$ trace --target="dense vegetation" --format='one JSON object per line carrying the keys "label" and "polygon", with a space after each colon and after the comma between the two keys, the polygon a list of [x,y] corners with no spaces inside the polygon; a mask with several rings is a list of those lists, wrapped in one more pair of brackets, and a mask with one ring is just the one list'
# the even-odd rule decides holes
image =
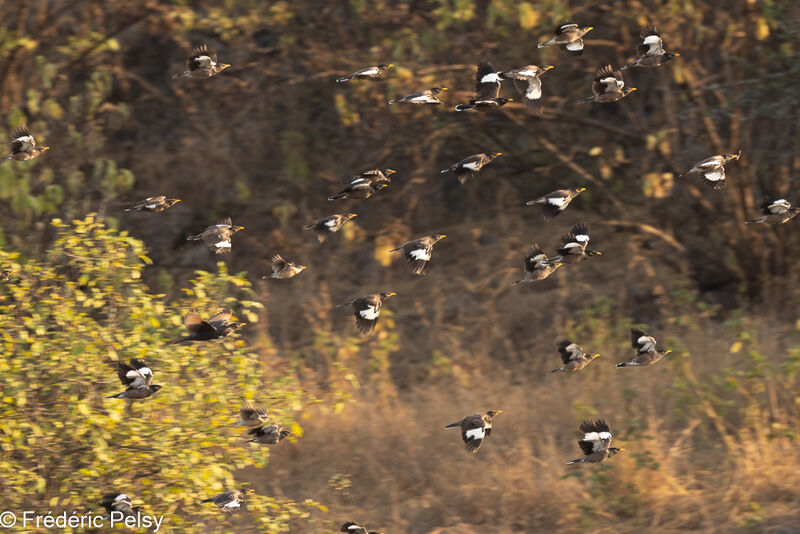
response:
{"label": "dense vegetation", "polygon": [[[788,0],[740,1],[589,2],[474,0],[292,2],[236,0],[4,3],[0,48],[0,109],[5,131],[25,121],[50,151],[35,161],[0,164],[0,264],[14,274],[1,288],[0,487],[8,508],[54,510],[92,509],[106,491],[125,490],[178,530],[324,532],[351,518],[391,532],[450,532],[656,531],[760,530],[797,524],[798,375],[800,358],[798,272],[800,243],[796,226],[744,226],[764,193],[794,197],[798,172],[800,6]],[[544,79],[545,115],[538,119],[514,102],[491,114],[456,114],[449,111],[472,92],[474,63],[485,58],[506,69],[531,63],[556,65]],[[639,28],[653,21],[680,58],[659,69],[625,72],[638,92],[615,105],[578,107],[598,66],[632,58]],[[550,249],[575,220],[587,220],[600,255],[535,285],[511,287],[529,242]],[[249,325],[229,341],[196,347],[170,346],[188,309],[211,313],[228,304]],[[576,455],[577,423],[588,417],[607,417],[626,452],[603,465],[569,470],[562,463]],[[294,428],[297,437],[272,449],[242,444],[242,431],[232,425],[242,399],[269,406],[273,418]],[[145,357],[165,390],[129,409],[107,396],[120,390],[109,361]],[[465,456],[457,437],[440,428],[463,414],[501,407],[495,433],[477,457]],[[630,355],[626,331],[633,322],[646,325],[675,354],[655,368],[614,370],[612,365]],[[367,201],[326,202],[345,177],[372,166],[398,169],[390,187]],[[388,249],[428,232],[445,232],[429,276],[413,280]],[[374,337],[360,339],[349,315],[332,309],[355,295],[394,290]],[[741,150],[744,157],[728,170],[729,189],[717,193],[675,176],[707,155]],[[572,60],[536,46],[565,17],[595,26],[583,56]],[[544,376],[557,362],[552,340],[567,335],[603,355],[578,376]],[[208,42],[231,67],[211,80],[174,80],[190,47]],[[227,216],[245,227],[223,261],[186,237]],[[588,187],[561,217],[547,224],[524,201],[561,187]],[[245,513],[228,519],[198,500],[242,483],[257,489]],[[504,154],[465,187],[438,172],[468,154],[497,150]],[[385,104],[397,94],[436,85],[451,88],[442,109],[409,109]],[[348,211],[360,215],[322,246],[300,227],[322,216]],[[399,65],[386,81],[334,84],[335,76],[385,60]],[[290,281],[263,281],[269,255],[278,252],[310,267]],[[126,214],[122,208],[155,193],[184,199],[164,215]]]}

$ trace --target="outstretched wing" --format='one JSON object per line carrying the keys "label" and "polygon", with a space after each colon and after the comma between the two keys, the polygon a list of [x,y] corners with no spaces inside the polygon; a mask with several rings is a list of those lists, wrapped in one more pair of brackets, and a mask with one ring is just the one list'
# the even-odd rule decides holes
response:
{"label": "outstretched wing", "polygon": [[482,62],[478,67],[476,77],[476,101],[491,100],[497,98],[499,93],[501,79],[496,71],[490,62]]}

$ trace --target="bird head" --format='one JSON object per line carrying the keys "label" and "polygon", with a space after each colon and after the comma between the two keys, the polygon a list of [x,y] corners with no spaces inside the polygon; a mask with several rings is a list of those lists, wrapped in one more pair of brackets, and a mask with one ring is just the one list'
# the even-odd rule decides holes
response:
{"label": "bird head", "polygon": [[543,67],[542,68],[543,71],[547,71],[556,68],[552,65],[548,65]]}
{"label": "bird head", "polygon": [[737,154],[728,154],[724,155],[724,158],[726,162],[732,160],[736,160],[740,159],[741,155],[741,150],[739,150]]}
{"label": "bird head", "polygon": [[488,154],[491,159],[494,159],[502,155],[502,152],[493,152]]}
{"label": "bird head", "polygon": [[490,410],[486,412],[486,413],[489,418],[492,418],[504,412],[501,410]]}
{"label": "bird head", "polygon": [[577,188],[573,189],[573,192],[576,194],[581,193],[587,190],[585,189],[587,188],[582,187],[581,188]]}
{"label": "bird head", "polygon": [[39,152],[42,153],[50,149],[52,147],[46,146],[42,146],[40,147],[39,148]]}
{"label": "bird head", "polygon": [[585,251],[585,254],[588,256],[602,255],[602,252],[597,250],[589,249]]}
{"label": "bird head", "polygon": [[590,359],[592,359],[592,360],[600,356],[600,354],[598,353],[593,353],[589,355]]}
{"label": "bird head", "polygon": [[673,352],[672,349],[668,349],[664,350],[664,355],[667,356]]}
{"label": "bird head", "polygon": [[590,26],[587,27],[584,27],[580,29],[582,35],[584,35],[595,28],[592,27]]}
{"label": "bird head", "polygon": [[384,300],[396,295],[396,293],[394,292],[383,292],[381,293],[380,294],[381,300]]}
{"label": "bird head", "polygon": [[167,206],[170,207],[179,202],[181,202],[181,199],[167,199],[166,202]]}
{"label": "bird head", "polygon": [[443,91],[447,91],[449,89],[446,87],[434,87],[430,89],[432,93],[437,94]]}
{"label": "bird head", "polygon": [[345,215],[346,220],[349,220],[358,216],[358,214],[354,213],[349,213]]}
{"label": "bird head", "polygon": [[227,68],[231,67],[231,65],[222,63],[223,64],[218,64],[218,72],[219,72]]}
{"label": "bird head", "polygon": [[381,189],[385,188],[389,186],[389,184],[385,182],[379,182],[374,184],[374,187]]}
{"label": "bird head", "polygon": [[151,385],[150,388],[153,392],[154,393],[158,391],[164,387],[160,385]]}
{"label": "bird head", "polygon": [[305,270],[308,267],[303,265],[299,265],[295,267],[298,269],[298,272]]}
{"label": "bird head", "polygon": [[666,52],[664,54],[665,61],[673,58],[674,57],[680,57],[680,53]]}
{"label": "bird head", "polygon": [[625,96],[629,94],[638,90],[636,87],[629,87],[631,88],[624,89],[624,94]]}
{"label": "bird head", "polygon": [[232,233],[235,233],[239,231],[244,229],[244,227],[242,226],[232,226],[231,229]]}
{"label": "bird head", "polygon": [[242,493],[246,495],[251,494],[255,492],[255,490],[248,488],[244,488],[240,490]]}
{"label": "bird head", "polygon": [[383,172],[384,175],[388,176],[392,174],[394,174],[398,171],[391,169],[384,169]]}
{"label": "bird head", "polygon": [[512,98],[497,98],[496,100],[497,102],[500,106],[504,105],[509,102],[513,102],[515,100]]}
{"label": "bird head", "polygon": [[610,456],[612,456],[616,454],[624,451],[626,449],[622,448],[610,447],[608,450],[610,454]]}
{"label": "bird head", "polygon": [[378,67],[380,69],[386,69],[393,68],[395,65],[392,63],[388,64],[379,64]]}
{"label": "bird head", "polygon": [[435,242],[437,242],[442,239],[447,237],[446,234],[440,234],[436,233],[438,234],[432,234],[430,237],[434,239]]}

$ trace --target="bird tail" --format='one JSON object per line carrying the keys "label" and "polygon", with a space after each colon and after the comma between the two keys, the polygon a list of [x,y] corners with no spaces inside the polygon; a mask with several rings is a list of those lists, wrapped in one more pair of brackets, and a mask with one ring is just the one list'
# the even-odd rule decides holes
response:
{"label": "bird tail", "polygon": [[627,64],[620,67],[620,71],[621,69],[622,71],[630,69],[633,65],[633,63],[629,64]]}
{"label": "bird tail", "polygon": [[14,156],[10,153],[5,155],[4,155],[2,159],[5,160],[12,159],[13,157]]}
{"label": "bird tail", "polygon": [[198,235],[193,235],[187,236],[187,240],[200,240],[202,239],[202,235]]}
{"label": "bird tail", "polygon": [[615,368],[621,368],[627,366],[627,364],[626,362],[622,362],[615,365]]}
{"label": "bird tail", "polygon": [[445,174],[451,172],[453,169],[453,167],[451,167],[440,171],[440,174]]}
{"label": "bird tail", "polygon": [[104,397],[107,398],[120,398],[121,396],[124,392],[122,392],[120,393]]}
{"label": "bird tail", "polygon": [[467,111],[471,110],[475,108],[475,106],[470,104],[460,104],[455,106],[455,111]]}
{"label": "bird tail", "polygon": [[395,103],[396,102],[398,101],[394,99],[389,101],[388,100],[388,104],[390,104],[390,105]]}
{"label": "bird tail", "polygon": [[517,285],[525,280],[524,279],[524,278],[512,282],[511,285]]}
{"label": "bird tail", "polygon": [[762,216],[754,219],[747,220],[746,219],[745,224],[758,223],[762,223],[766,221],[766,216]]}
{"label": "bird tail", "polygon": [[402,250],[403,246],[400,246],[400,247],[389,250],[388,252],[393,252]]}
{"label": "bird tail", "polygon": [[538,43],[537,48],[542,48],[548,45],[549,43],[549,41],[546,42]]}
{"label": "bird tail", "polygon": [[205,503],[213,502],[213,500],[211,499],[206,499],[199,502],[202,503],[200,504]]}
{"label": "bird tail", "polygon": [[313,223],[305,225],[304,224],[303,229],[306,230],[311,229],[316,225]]}
{"label": "bird tail", "polygon": [[183,337],[185,338],[180,338],[176,340],[170,342],[169,344],[177,344],[185,342],[192,341],[192,338],[190,337]]}
{"label": "bird tail", "polygon": [[562,371],[562,368],[558,368],[556,369],[551,371],[547,374],[554,374],[559,372]]}
{"label": "bird tail", "polygon": [[582,463],[583,461],[583,459],[581,458],[578,459],[566,462],[567,465],[569,465],[577,463]]}
{"label": "bird tail", "polygon": [[445,429],[454,428],[459,427],[461,423],[462,422],[459,421],[452,423],[445,426]]}
{"label": "bird tail", "polygon": [[191,74],[189,71],[185,71],[185,72],[171,76],[173,80],[183,78],[188,78],[192,75]]}
{"label": "bird tail", "polygon": [[345,82],[351,79],[352,79],[352,77],[351,75],[347,75],[347,76],[340,77],[336,79],[336,82],[339,83]]}
{"label": "bird tail", "polygon": [[591,102],[595,100],[595,96],[593,94],[593,96],[585,98],[579,99],[578,102],[580,104]]}
{"label": "bird tail", "polygon": [[339,199],[346,198],[348,194],[344,193],[339,193],[328,197],[328,201],[331,201]]}

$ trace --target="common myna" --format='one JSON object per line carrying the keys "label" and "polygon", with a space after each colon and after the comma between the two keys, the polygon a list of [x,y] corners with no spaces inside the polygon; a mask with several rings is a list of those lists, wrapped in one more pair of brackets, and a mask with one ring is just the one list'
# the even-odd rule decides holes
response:
{"label": "common myna", "polygon": [[433,247],[438,241],[446,237],[446,235],[437,233],[415,239],[407,242],[397,248],[388,251],[393,252],[402,250],[407,261],[408,270],[415,275],[423,275],[425,267],[431,258]]}
{"label": "common myna", "polygon": [[194,49],[193,49],[187,59],[186,66],[186,70],[182,73],[173,76],[173,79],[186,78],[209,78],[217,74],[231,65],[218,62],[216,52],[209,50],[208,46],[204,44]]}
{"label": "common myna", "polygon": [[338,83],[346,82],[353,79],[362,79],[377,80],[381,78],[387,70],[393,68],[394,64],[380,64],[361,69],[336,79]]}
{"label": "common myna", "polygon": [[373,169],[361,173],[353,177],[346,187],[340,192],[327,198],[331,201],[339,199],[367,199],[377,192],[386,187],[391,183],[390,175],[397,172],[391,169]]}
{"label": "common myna", "polygon": [[253,438],[247,441],[262,444],[276,444],[292,434],[291,432],[278,425],[264,425],[251,429],[246,432]]}
{"label": "common myna", "polygon": [[445,429],[461,427],[462,438],[465,444],[467,452],[473,453],[477,452],[485,438],[491,435],[493,418],[502,413],[502,410],[490,410],[484,413],[478,413],[467,416],[459,421],[446,425]]}
{"label": "common myna", "polygon": [[387,103],[392,104],[397,103],[418,104],[439,105],[443,103],[436,97],[443,91],[447,91],[447,87],[434,87],[429,89],[411,94],[397,99],[391,100]]}
{"label": "common myna", "polygon": [[335,214],[318,220],[313,223],[303,226],[303,230],[312,230],[320,243],[325,241],[330,233],[338,232],[345,223],[358,215],[354,213],[350,213],[346,214]]}
{"label": "common myna", "polygon": [[[301,265],[297,265],[284,259],[278,254],[276,254],[271,258],[272,274],[268,276],[271,278],[282,279],[292,278],[308,267]],[[267,276],[263,276],[262,278],[267,278]]]}
{"label": "common myna", "polygon": [[45,146],[37,147],[35,139],[30,133],[28,129],[25,125],[19,125],[11,134],[12,141],[9,144],[9,153],[4,156],[3,159],[13,159],[17,161],[27,161],[35,158],[47,151],[51,147]]}
{"label": "common myna", "polygon": [[0,271],[0,281],[10,281],[11,277],[11,275],[14,273],[10,270],[7,269]]}
{"label": "common myna", "polygon": [[564,263],[559,259],[549,259],[538,244],[533,244],[524,259],[523,265],[524,271],[524,277],[511,283],[512,285],[543,280],[558,269]]}
{"label": "common myna", "polygon": [[370,334],[374,330],[381,311],[382,302],[392,296],[397,294],[393,292],[383,292],[359,297],[349,302],[338,305],[337,308],[352,306],[356,320],[357,329],[364,335]]}
{"label": "common myna", "polygon": [[598,420],[596,421],[585,421],[581,423],[580,429],[584,434],[584,438],[578,442],[583,452],[584,456],[575,460],[567,462],[567,464],[582,463],[599,463],[620,452],[625,450],[621,448],[609,447],[612,437],[609,425],[605,420]]}
{"label": "common myna", "polygon": [[500,78],[513,79],[515,86],[520,94],[525,105],[534,113],[540,114],[543,108],[542,103],[542,85],[541,76],[549,70],[555,68],[552,66],[541,67],[534,65],[527,65],[520,68],[500,73]]}
{"label": "common myna", "polygon": [[657,30],[654,26],[649,25],[640,32],[640,36],[642,43],[637,46],[637,59],[631,63],[621,67],[621,71],[634,67],[657,67],[662,65],[673,58],[681,55],[677,53],[667,52],[663,49],[663,44],[662,39]]}
{"label": "common myna", "polygon": [[231,322],[230,319],[232,314],[231,309],[227,308],[222,310],[212,317],[207,321],[202,319],[200,315],[195,312],[191,312],[184,316],[183,321],[185,327],[190,335],[173,342],[178,343],[194,341],[204,341],[218,339],[227,337],[233,334],[240,328],[247,324],[243,322]]}
{"label": "common myna", "polygon": [[578,56],[583,53],[584,45],[582,37],[587,33],[593,29],[593,27],[579,27],[576,23],[564,22],[554,30],[554,37],[548,41],[537,44],[539,48],[551,45],[558,45],[562,54],[569,56]]}
{"label": "common myna", "polygon": [[105,398],[119,398],[133,400],[139,400],[147,398],[159,391],[164,386],[152,384],[153,376],[152,370],[141,359],[132,359],[128,365],[123,362],[117,362],[116,367],[118,376],[121,382],[127,389],[120,393]]}
{"label": "common myna", "polygon": [[260,425],[268,420],[267,410],[254,407],[250,402],[241,407],[239,412],[240,420],[235,424],[238,426],[246,426],[248,427]]}
{"label": "common myna", "polygon": [[586,248],[590,238],[589,236],[588,225],[584,222],[580,222],[573,227],[570,232],[562,236],[560,242],[560,246],[557,250],[558,256],[550,261],[560,261],[566,264],[572,264],[577,263],[588,257],[603,254],[599,251]]}
{"label": "common myna", "polygon": [[239,226],[233,226],[229,217],[222,222],[208,227],[201,233],[196,235],[188,236],[186,240],[203,240],[208,247],[217,254],[221,254],[229,252],[232,247],[231,240],[231,236],[245,227]]}
{"label": "common myna", "polygon": [[557,190],[550,193],[535,200],[527,202],[526,205],[534,205],[539,204],[545,221],[549,221],[564,211],[573,199],[587,188],[570,188],[572,189]]}
{"label": "common myna", "polygon": [[757,223],[782,224],[792,219],[800,212],[800,208],[794,208],[788,200],[780,198],[767,197],[760,203],[759,207],[763,215],[759,217],[745,221],[746,224]]}
{"label": "common myna", "polygon": [[383,534],[382,532],[376,531],[367,531],[365,527],[363,527],[352,521],[348,521],[343,524],[340,529],[340,532],[343,532],[351,534]]}
{"label": "common myna", "polygon": [[687,171],[677,177],[681,179],[691,174],[703,174],[703,183],[710,188],[716,190],[722,189],[727,186],[724,165],[731,160],[738,160],[741,155],[741,150],[736,154],[715,155],[700,162]]}
{"label": "common myna", "polygon": [[559,372],[573,372],[581,370],[585,367],[595,358],[600,356],[596,353],[586,353],[577,345],[573,342],[568,340],[561,340],[557,346],[563,365],[549,373],[552,374]]}
{"label": "common myna", "polygon": [[450,167],[441,171],[442,174],[450,172],[454,172],[461,183],[465,183],[467,179],[471,174],[479,171],[487,164],[502,154],[501,152],[494,152],[492,153],[483,153],[470,156],[454,164]]}
{"label": "common myna", "polygon": [[626,88],[622,74],[618,69],[616,72],[610,64],[598,70],[592,84],[593,96],[578,100],[579,103],[586,103],[590,102],[607,103],[615,102],[627,96],[628,94],[637,90],[636,88]]}
{"label": "common myna", "polygon": [[144,506],[132,506],[132,499],[129,495],[122,493],[111,493],[104,495],[101,504],[109,513],[116,512],[122,513],[126,517],[134,514],[143,510]]}
{"label": "common myna", "polygon": [[460,104],[454,107],[456,111],[478,110],[483,111],[497,107],[501,107],[514,99],[504,98],[498,98],[501,82],[501,78],[490,62],[483,62],[478,65],[476,76],[476,94],[474,98],[470,99],[468,104]]}
{"label": "common myna", "polygon": [[179,199],[167,198],[163,195],[161,196],[149,197],[131,207],[123,210],[127,212],[134,211],[141,211],[159,213],[171,207],[175,204],[182,201]]}
{"label": "common myna", "polygon": [[637,354],[631,360],[617,364],[615,367],[620,368],[628,366],[636,366],[651,365],[659,361],[672,352],[671,349],[656,350],[656,340],[634,326],[631,330],[631,340],[633,348],[637,349]]}
{"label": "common myna", "polygon": [[201,503],[213,503],[223,512],[232,512],[240,509],[241,505],[246,499],[247,495],[255,491],[251,489],[242,489],[224,492],[208,499],[202,500]]}

